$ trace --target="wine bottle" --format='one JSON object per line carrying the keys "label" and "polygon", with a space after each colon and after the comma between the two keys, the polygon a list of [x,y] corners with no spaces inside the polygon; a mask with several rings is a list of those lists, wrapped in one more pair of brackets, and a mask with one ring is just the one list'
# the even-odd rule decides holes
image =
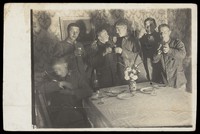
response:
{"label": "wine bottle", "polygon": [[93,83],[93,87],[95,91],[95,92],[99,90],[99,83],[97,75],[97,72],[95,68],[94,71],[94,75],[93,73],[94,77]]}

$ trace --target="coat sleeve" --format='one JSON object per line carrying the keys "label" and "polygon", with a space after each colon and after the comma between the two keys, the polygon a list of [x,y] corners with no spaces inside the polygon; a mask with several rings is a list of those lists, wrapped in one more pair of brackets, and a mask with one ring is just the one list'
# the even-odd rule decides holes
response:
{"label": "coat sleeve", "polygon": [[89,56],[90,54],[89,58],[90,56],[89,61],[89,62],[92,67],[96,68],[102,65],[103,65],[105,58],[103,55],[103,52],[99,51],[100,50],[93,48],[95,47],[91,47],[90,50]]}
{"label": "coat sleeve", "polygon": [[58,91],[61,89],[58,85],[58,83],[53,81],[47,81],[45,82],[41,85],[40,90],[42,93],[49,94],[53,92]]}
{"label": "coat sleeve", "polygon": [[35,81],[34,79],[35,83],[35,87],[39,90],[40,90],[41,93],[48,93],[46,94],[51,93],[55,91],[59,91],[60,90],[60,86],[59,88],[58,83],[51,80],[46,76],[41,76],[41,73],[40,76],[36,76],[36,73],[35,75],[35,79],[34,77]]}
{"label": "coat sleeve", "polygon": [[123,47],[122,45],[123,52],[122,50],[122,55],[123,59],[129,59],[129,57],[134,53],[138,53],[142,58],[141,53],[141,46],[139,40],[135,37],[131,38],[130,40],[128,40],[126,44],[125,43]]}
{"label": "coat sleeve", "polygon": [[136,43],[137,45],[136,44],[137,48],[137,51],[139,54],[142,60],[143,60],[143,59],[142,46],[140,40],[138,38]]}
{"label": "coat sleeve", "polygon": [[183,41],[182,43],[180,40],[175,40],[175,44],[174,47],[170,47],[169,51],[168,51],[167,55],[172,57],[176,59],[184,59],[186,55],[185,45],[184,47]]}

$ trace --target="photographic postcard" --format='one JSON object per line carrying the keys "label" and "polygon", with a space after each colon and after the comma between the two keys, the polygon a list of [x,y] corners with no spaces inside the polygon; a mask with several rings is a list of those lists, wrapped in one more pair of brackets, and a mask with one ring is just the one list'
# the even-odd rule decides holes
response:
{"label": "photographic postcard", "polygon": [[[5,131],[195,131],[196,127],[197,92],[197,5],[193,4],[130,4],[86,3],[65,3],[59,4],[51,3],[7,3],[4,7],[4,33],[3,94],[3,125]],[[57,46],[67,42],[69,37],[76,38],[75,43],[80,42],[84,49],[85,53],[89,52],[91,46],[107,37],[115,47],[121,33],[117,26],[121,27],[122,23],[116,23],[120,20],[127,20],[127,29],[133,33],[135,39],[139,41],[142,46],[142,39],[148,36],[148,30],[152,25],[147,26],[147,18],[154,23],[154,30],[164,38],[164,34],[170,33],[161,33],[163,27],[167,28],[170,32],[171,40],[179,41],[179,44],[171,47],[169,51],[176,48],[175,52],[168,55],[169,58],[167,62],[164,60],[166,67],[169,65],[167,75],[170,75],[171,83],[179,84],[185,80],[185,90],[175,88],[171,86],[159,86],[159,84],[155,84],[155,91],[153,94],[146,92],[149,86],[149,80],[144,80],[140,75],[136,77],[137,89],[142,89],[128,99],[123,99],[125,90],[121,91],[119,96],[119,89],[128,89],[128,85],[118,84],[101,88],[97,95],[105,93],[101,98],[97,100],[88,99],[82,102],[90,127],[64,127],[55,125],[56,120],[50,119],[59,114],[53,113],[51,118],[48,107],[50,104],[40,89],[45,88],[41,79],[44,75],[48,75],[53,82],[60,86],[60,82],[50,77],[52,72],[51,61],[55,55],[59,55],[68,49]],[[58,124],[67,120],[72,120],[79,116],[66,110],[58,120]],[[92,68],[90,71],[90,64],[81,67],[93,75],[89,75],[89,79],[95,79]],[[144,63],[138,67],[141,75],[146,70]],[[71,33],[70,25],[78,28],[78,36],[76,29]],[[122,45],[122,56],[126,57],[129,52],[126,53]],[[104,25],[104,30],[108,33],[103,35],[103,31],[97,32]],[[183,74],[180,73],[176,67],[181,65]],[[152,36],[148,37],[149,42],[157,38]],[[84,59],[89,60],[92,56],[88,54]],[[132,60],[128,55],[128,60],[124,63],[129,65],[128,61]],[[111,71],[107,71],[106,76],[115,69],[111,67]],[[102,64],[100,60],[95,60],[100,66]],[[116,47],[110,51],[117,52]],[[182,44],[182,47],[176,49],[177,46]],[[163,56],[166,50],[163,48]],[[71,108],[76,111],[76,107]],[[144,50],[141,54],[145,55]],[[116,98],[114,93],[118,94]],[[135,50],[131,49],[131,53]],[[148,65],[151,62],[147,61]]]}

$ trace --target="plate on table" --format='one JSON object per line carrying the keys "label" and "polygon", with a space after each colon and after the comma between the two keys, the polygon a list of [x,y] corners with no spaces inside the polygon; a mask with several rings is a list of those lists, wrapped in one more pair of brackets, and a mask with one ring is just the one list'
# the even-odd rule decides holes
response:
{"label": "plate on table", "polygon": [[143,93],[147,94],[151,94],[153,91],[153,87],[144,87],[146,88],[142,88],[139,90]]}
{"label": "plate on table", "polygon": [[117,98],[123,100],[129,99],[135,95],[133,94],[130,93],[130,92],[127,92],[119,94],[118,93]]}
{"label": "plate on table", "polygon": [[93,93],[93,95],[91,97],[92,100],[98,100],[99,99],[99,95],[97,93]]}
{"label": "plate on table", "polygon": [[92,100],[98,100],[98,99],[106,97],[106,95],[100,92],[96,93],[93,93],[93,95],[91,97]]}
{"label": "plate on table", "polygon": [[121,93],[125,92],[126,90],[126,89],[112,88],[108,89],[105,89],[103,90],[105,94],[111,97],[114,97]]}

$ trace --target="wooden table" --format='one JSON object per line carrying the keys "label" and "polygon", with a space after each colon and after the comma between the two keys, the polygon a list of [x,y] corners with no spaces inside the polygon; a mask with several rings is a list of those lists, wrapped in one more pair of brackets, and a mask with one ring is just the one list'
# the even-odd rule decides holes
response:
{"label": "wooden table", "polygon": [[[149,127],[163,127],[186,126],[192,126],[192,116],[194,111],[192,111],[192,94],[185,91],[169,87],[159,87],[156,91],[156,95],[146,94],[139,91],[134,96],[129,99],[125,100],[121,100],[115,97],[106,97],[102,100],[104,104],[98,104],[100,100],[94,100],[88,99],[85,103],[85,107],[88,115],[95,128],[126,128]],[[148,87],[150,83],[138,83],[137,86],[138,90],[144,87]],[[122,86],[114,87],[111,88],[117,88],[129,90],[127,85]],[[100,92],[104,90],[104,91],[107,89],[101,89]]]}

